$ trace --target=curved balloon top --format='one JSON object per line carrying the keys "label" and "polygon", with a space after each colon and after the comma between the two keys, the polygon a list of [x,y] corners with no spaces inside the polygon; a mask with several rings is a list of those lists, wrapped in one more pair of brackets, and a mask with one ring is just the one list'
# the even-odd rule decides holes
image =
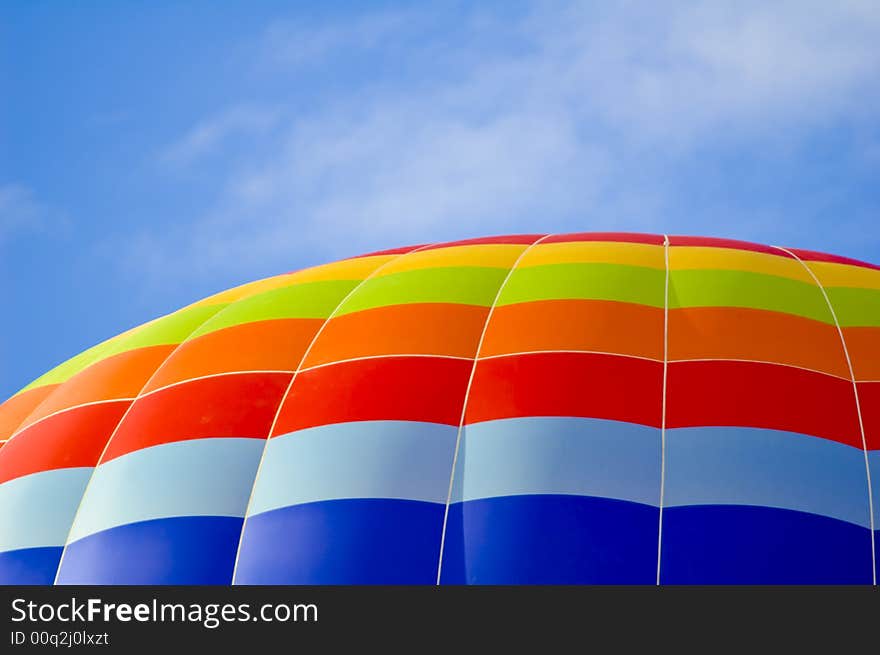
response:
{"label": "curved balloon top", "polygon": [[389,250],[273,277],[224,291],[108,340],[53,368],[0,406],[0,583],[148,584],[865,583],[876,582],[880,515],[880,267],[832,255],[712,238],[612,233],[514,235]]}

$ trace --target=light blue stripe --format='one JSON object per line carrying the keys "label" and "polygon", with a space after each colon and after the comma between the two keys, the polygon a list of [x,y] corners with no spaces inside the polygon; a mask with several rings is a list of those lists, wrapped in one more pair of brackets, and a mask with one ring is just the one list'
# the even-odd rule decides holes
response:
{"label": "light blue stripe", "polygon": [[277,508],[324,500],[354,498],[384,498],[417,500],[445,504],[447,495],[457,428],[445,425],[408,421],[364,421],[320,426],[270,439],[249,513],[253,515]]}
{"label": "light blue stripe", "polygon": [[659,429],[629,423],[597,419],[562,417],[530,417],[491,421],[466,426],[461,443],[453,493],[455,502],[502,496],[529,494],[566,494],[592,496],[631,501],[655,506],[659,504],[661,443]]}
{"label": "light blue stripe", "polygon": [[0,551],[49,546],[62,546],[91,473],[91,466],[50,470],[23,476],[0,484]]}
{"label": "light blue stripe", "polygon": [[880,450],[868,451],[869,466],[871,477],[874,520],[874,530],[880,530]]}
{"label": "light blue stripe", "polygon": [[112,527],[140,521],[177,516],[243,516],[263,447],[264,440],[241,438],[207,438],[162,444],[129,453],[98,466],[90,484],[70,536],[71,542]]}
{"label": "light blue stripe", "polygon": [[842,520],[865,527],[869,526],[869,517],[864,457],[863,450],[826,439],[776,430],[736,427],[701,427],[667,430],[665,505],[670,506],[713,504],[753,505],[804,511]]}

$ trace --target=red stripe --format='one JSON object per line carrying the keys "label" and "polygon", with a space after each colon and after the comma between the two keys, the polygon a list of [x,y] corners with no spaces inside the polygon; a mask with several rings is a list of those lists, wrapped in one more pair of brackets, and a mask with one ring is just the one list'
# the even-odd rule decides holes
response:
{"label": "red stripe", "polygon": [[114,401],[82,406],[58,413],[28,427],[6,443],[0,452],[0,483],[22,476],[42,471],[74,467],[90,467],[95,466],[107,441],[129,405],[129,401]]}
{"label": "red stripe", "polygon": [[546,235],[536,234],[518,234],[514,235],[503,235],[469,239],[436,244],[424,248],[424,250],[430,250],[435,249],[469,245],[513,244],[524,244],[529,245]]}
{"label": "red stripe", "polygon": [[173,386],[137,399],[110,444],[102,462],[136,450],[160,444],[199,438],[222,437],[266,438],[278,406],[292,376],[286,373],[255,373],[226,375],[196,380]]}
{"label": "red stripe", "polygon": [[670,246],[691,246],[724,248],[751,251],[783,257],[790,258],[790,255],[779,249],[770,246],[743,241],[730,239],[692,236],[681,236],[678,235],[669,237]]}
{"label": "red stripe", "polygon": [[796,368],[763,363],[724,361],[670,362],[668,373],[667,402],[667,427],[722,426],[756,427],[797,432],[826,438],[861,448],[861,440],[852,385],[850,381]]}
{"label": "red stripe", "polygon": [[288,398],[281,411],[273,436],[315,426],[337,423],[370,420],[408,420],[458,425],[465,391],[473,361],[428,357],[385,357],[339,363],[303,372],[298,375]]}
{"label": "red stripe", "polygon": [[803,260],[812,261],[817,261],[843,264],[867,268],[875,270],[880,270],[880,266],[866,262],[846,257],[829,254],[808,250],[791,248],[789,250]]}
{"label": "red stripe", "polygon": [[865,434],[866,445],[869,450],[880,450],[880,382],[857,382],[861,413]]}
{"label": "red stripe", "polygon": [[[340,261],[348,261],[355,259],[377,256],[399,255],[408,253],[423,246],[421,245],[412,245],[367,253],[345,258],[331,263],[337,263]],[[292,274],[301,272],[313,268],[317,268],[317,266],[313,266],[302,269],[294,269],[286,272],[285,274]]]}
{"label": "red stripe", "polygon": [[583,232],[575,233],[554,235],[541,242],[542,244],[553,243],[591,241],[634,243],[640,243],[654,245],[663,245],[665,238],[661,235],[638,233],[616,232]]}
{"label": "red stripe", "polygon": [[571,416],[610,419],[659,427],[661,419],[662,363],[627,357],[588,353],[541,353],[481,360],[477,366],[468,402],[466,423],[474,423],[497,419],[533,416]]}
{"label": "red stripe", "polygon": [[378,256],[405,254],[422,247],[426,244],[421,244],[417,245],[413,245],[383,250],[375,251],[349,258],[350,259]]}

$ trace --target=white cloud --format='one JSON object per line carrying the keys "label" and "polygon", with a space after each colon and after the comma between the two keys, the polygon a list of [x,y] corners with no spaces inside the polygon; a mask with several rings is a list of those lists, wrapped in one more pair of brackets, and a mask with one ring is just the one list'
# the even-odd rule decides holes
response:
{"label": "white cloud", "polygon": [[387,45],[389,40],[397,40],[410,34],[414,26],[424,26],[425,13],[397,11],[393,13],[385,13],[362,16],[347,23],[317,26],[311,24],[285,20],[273,23],[265,31],[261,50],[266,61],[286,69],[322,64],[327,58],[341,54],[349,55]]}
{"label": "white cloud", "polygon": [[199,122],[178,140],[164,149],[159,158],[164,163],[182,167],[192,164],[199,159],[220,149],[227,140],[238,135],[248,135],[265,133],[275,126],[279,118],[279,112],[272,108],[260,107],[249,105],[240,105],[211,116]]}
{"label": "white cloud", "polygon": [[[241,158],[210,211],[172,238],[186,247],[185,262],[205,268],[257,261],[289,262],[297,249],[324,252],[329,257],[380,246],[542,226],[549,229],[658,228],[671,191],[669,163],[705,144],[748,139],[757,147],[785,147],[786,141],[817,124],[849,119],[878,110],[880,69],[880,6],[873,2],[804,3],[597,3],[545,4],[518,20],[471,14],[452,42],[440,37],[406,42],[412,66],[426,71],[420,78],[396,85],[378,71],[372,80],[324,100],[308,115],[291,107],[263,121],[232,112],[199,124],[172,149],[172,160],[187,161],[221,145],[234,130],[275,129],[273,145]],[[378,16],[312,31],[286,24],[268,31],[264,45],[293,70],[347,52],[380,47],[414,28],[412,14]]]}
{"label": "white cloud", "polygon": [[544,91],[562,94],[580,114],[597,119],[635,139],[659,139],[673,144],[707,136],[720,129],[770,133],[783,123],[800,129],[814,120],[825,120],[865,104],[876,108],[880,90],[869,82],[880,77],[880,52],[875,45],[880,34],[880,4],[863,2],[824,3],[805,0],[794,3],[715,2],[711,3],[617,3],[599,11],[589,4],[573,4],[564,18],[552,13],[539,15],[534,36],[542,54],[531,61]]}
{"label": "white cloud", "polygon": [[48,209],[37,200],[32,190],[25,186],[15,183],[0,184],[0,243],[16,233],[45,229],[49,215]]}

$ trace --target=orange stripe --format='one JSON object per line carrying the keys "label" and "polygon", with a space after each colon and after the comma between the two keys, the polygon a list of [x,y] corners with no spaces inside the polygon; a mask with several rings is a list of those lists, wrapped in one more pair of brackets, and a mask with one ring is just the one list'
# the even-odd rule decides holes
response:
{"label": "orange stripe", "polygon": [[592,300],[546,300],[496,307],[486,333],[480,356],[488,356],[522,352],[560,350],[586,351],[621,354],[663,360],[663,309],[624,302]]}
{"label": "orange stripe", "polygon": [[669,310],[669,360],[715,359],[732,359],[778,363],[807,368],[847,378],[849,374],[839,337],[835,326],[793,315],[749,308],[705,307],[694,307]]}
{"label": "orange stripe", "polygon": [[28,415],[56,389],[59,385],[44,385],[18,394],[10,398],[0,405],[0,438],[6,438],[12,435],[19,427]]}
{"label": "orange stripe", "polygon": [[145,391],[153,390],[170,384],[203,376],[239,371],[295,370],[314,335],[323,323],[323,319],[296,319],[277,319],[245,323],[208,333],[183,344],[179,348],[150,382]]}
{"label": "orange stripe", "polygon": [[869,326],[871,327],[853,327],[843,328],[844,335],[856,380],[871,380],[876,381],[880,380],[880,327]]}
{"label": "orange stripe", "polygon": [[23,424],[28,425],[39,419],[55,412],[82,404],[105,400],[134,397],[174,348],[172,345],[158,345],[130,350],[99,361],[81,371],[59,386],[56,391],[31,413]]}
{"label": "orange stripe", "polygon": [[473,357],[477,346],[488,311],[486,307],[449,303],[413,303],[379,307],[340,316],[330,320],[304,363],[305,367],[361,357],[401,354],[416,354]]}

